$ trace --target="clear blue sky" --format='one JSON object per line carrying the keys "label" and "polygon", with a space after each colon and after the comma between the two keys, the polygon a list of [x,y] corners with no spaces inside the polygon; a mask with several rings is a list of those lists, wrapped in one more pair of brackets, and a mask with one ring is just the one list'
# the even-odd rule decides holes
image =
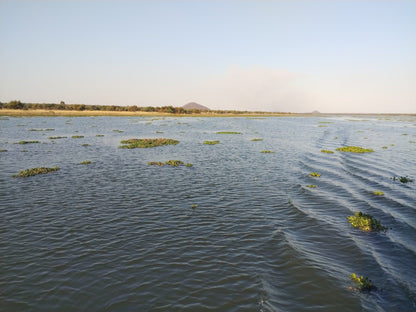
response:
{"label": "clear blue sky", "polygon": [[123,0],[0,0],[0,101],[5,102],[16,99],[26,102],[58,102],[106,105],[179,106],[194,101],[214,109],[229,109],[304,112],[315,110],[330,112],[416,113],[416,0],[303,0],[210,0],[166,1],[152,0],[133,1]]}

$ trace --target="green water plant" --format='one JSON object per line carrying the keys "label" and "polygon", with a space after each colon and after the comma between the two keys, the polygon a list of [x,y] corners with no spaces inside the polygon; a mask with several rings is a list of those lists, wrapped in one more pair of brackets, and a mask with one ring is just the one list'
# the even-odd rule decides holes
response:
{"label": "green water plant", "polygon": [[350,276],[350,279],[354,282],[357,287],[356,288],[352,288],[352,287],[349,289],[353,289],[357,291],[368,291],[375,290],[376,288],[373,284],[371,280],[368,279],[368,277],[358,276],[354,273],[353,272]]}
{"label": "green water plant", "polygon": [[84,138],[84,136],[82,135],[73,135],[72,138]]}
{"label": "green water plant", "polygon": [[[184,165],[184,162],[183,162],[179,160],[169,160],[165,162],[148,162],[148,165],[153,165],[162,166],[169,165],[173,167],[178,167],[176,166]],[[188,167],[192,167],[193,165],[189,163],[186,163],[185,166]]]}
{"label": "green water plant", "polygon": [[40,141],[19,141],[18,144],[27,144],[40,143]]}
{"label": "green water plant", "polygon": [[316,172],[312,172],[311,174],[310,172],[310,176],[313,177],[319,177],[322,175]]}
{"label": "green water plant", "polygon": [[59,139],[68,138],[65,136],[51,136],[53,137],[48,137],[48,139],[54,140],[55,139]]}
{"label": "green water plant", "polygon": [[121,133],[125,132],[122,130],[115,129],[111,131],[113,131],[114,132]]}
{"label": "green water plant", "polygon": [[192,203],[191,208],[197,208],[199,206],[195,204],[193,204]]}
{"label": "green water plant", "polygon": [[275,153],[275,152],[268,150],[265,150],[261,151],[261,153]]}
{"label": "green water plant", "polygon": [[88,165],[86,164],[91,164],[91,161],[86,160],[84,161],[83,161],[79,164]]}
{"label": "green water plant", "polygon": [[313,185],[309,184],[305,186],[308,186],[306,187],[313,188],[317,188],[317,185]]}
{"label": "green water plant", "polygon": [[219,131],[215,133],[219,134],[242,134],[241,132],[227,131]]}
{"label": "green water plant", "polygon": [[263,141],[263,139],[261,138],[253,138],[255,139],[251,139],[251,141]]}
{"label": "green water plant", "polygon": [[96,137],[104,137],[104,135],[102,134],[97,134]]}
{"label": "green water plant", "polygon": [[362,230],[366,232],[377,231],[386,231],[387,227],[382,226],[380,222],[372,216],[368,214],[365,214],[359,211],[360,212],[356,212],[354,216],[351,216],[347,217],[348,220],[351,225],[355,228],[361,229]]}
{"label": "green water plant", "polygon": [[138,148],[147,148],[160,146],[167,145],[175,145],[179,143],[179,141],[171,139],[162,138],[159,138],[155,139],[134,139],[122,140],[120,143],[125,145],[120,145],[119,148],[125,148],[129,149]]}
{"label": "green water plant", "polygon": [[322,149],[321,152],[326,153],[333,154],[334,152],[330,150],[326,150]]}
{"label": "green water plant", "polygon": [[342,147],[335,149],[338,151],[354,153],[365,153],[374,152],[374,150],[372,149],[368,149],[360,147],[354,146],[344,146],[346,147]]}
{"label": "green water plant", "polygon": [[20,173],[12,176],[16,178],[19,177],[25,177],[34,176],[40,174],[45,174],[54,172],[60,169],[56,166],[52,168],[44,167],[40,167],[28,169],[20,171],[18,172]]}
{"label": "green water plant", "polygon": [[406,183],[413,182],[413,179],[410,178],[406,176],[402,176],[398,177],[395,177],[391,178],[395,181],[397,180],[401,182],[402,183]]}
{"label": "green water plant", "polygon": [[382,196],[385,194],[381,191],[374,191],[373,194],[376,195]]}
{"label": "green water plant", "polygon": [[221,142],[217,140],[214,141],[204,141],[203,144],[209,145],[213,145],[218,144]]}

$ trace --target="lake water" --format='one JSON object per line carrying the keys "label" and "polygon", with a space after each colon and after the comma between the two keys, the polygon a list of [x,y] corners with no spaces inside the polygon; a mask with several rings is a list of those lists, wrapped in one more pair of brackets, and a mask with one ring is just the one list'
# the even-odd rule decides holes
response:
{"label": "lake water", "polygon": [[[403,184],[391,178],[402,176],[416,177],[416,121],[414,117],[339,117],[199,118],[89,117],[50,117],[4,118],[0,119],[0,152],[0,199],[1,311],[373,311],[416,311],[416,182]],[[368,233],[352,228],[347,219],[357,211],[369,213],[390,229],[385,232]],[[118,149],[123,138],[175,138],[180,144],[146,149]],[[366,293],[352,290],[351,273],[368,276],[379,289]],[[25,178],[12,178],[21,170],[41,166],[61,168],[58,172]],[[166,161],[172,159],[192,163],[193,167],[149,166],[150,161]],[[335,151],[339,147],[349,145],[375,149],[373,153],[357,154]],[[38,144],[14,144],[22,140],[39,140]],[[203,145],[204,140],[220,140],[218,145]],[[236,131],[242,134],[218,134],[219,131]],[[373,191],[384,191],[384,196],[374,196]],[[334,154],[321,153],[321,149],[333,150]],[[321,173],[319,178],[310,177],[311,172]],[[90,165],[80,165],[85,160],[91,161]],[[52,136],[68,137],[53,140]],[[261,153],[264,149],[275,153]]]}

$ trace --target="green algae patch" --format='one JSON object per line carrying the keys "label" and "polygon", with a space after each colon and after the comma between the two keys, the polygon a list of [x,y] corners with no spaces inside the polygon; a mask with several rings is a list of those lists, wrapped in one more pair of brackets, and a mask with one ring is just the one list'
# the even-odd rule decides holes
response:
{"label": "green algae patch", "polygon": [[240,132],[226,131],[220,131],[215,133],[219,134],[243,134]]}
{"label": "green algae patch", "polygon": [[19,174],[15,175],[12,176],[16,178],[19,177],[25,177],[34,176],[39,174],[43,174],[52,173],[60,169],[56,166],[52,168],[42,167],[33,168],[20,171],[19,170]]}
{"label": "green algae patch", "polygon": [[68,138],[65,136],[51,136],[53,137],[48,137],[48,139],[55,140],[55,139],[59,139]]}
{"label": "green algae patch", "polygon": [[374,191],[373,194],[378,196],[382,196],[385,194],[381,191]]}
{"label": "green algae patch", "polygon": [[413,182],[413,179],[410,178],[406,176],[401,176],[399,177],[395,177],[391,178],[395,181],[397,180],[400,181],[400,182],[405,184],[406,183]]}
{"label": "green algae patch", "polygon": [[251,141],[263,141],[263,139],[261,138],[253,138],[255,139],[251,139]]}
{"label": "green algae patch", "polygon": [[87,161],[82,161],[80,164],[86,165],[91,164],[91,161],[85,160]]}
{"label": "green algae patch", "polygon": [[82,135],[76,135],[72,136],[72,138],[84,138],[84,136]]}
{"label": "green algae patch", "polygon": [[350,287],[350,289],[353,289],[357,291],[369,291],[377,289],[375,288],[377,287],[373,285],[372,281],[367,278],[369,277],[358,276],[354,273],[353,272],[350,276],[350,278],[354,284],[357,286],[354,288]]}
{"label": "green algae patch", "polygon": [[321,152],[331,154],[335,153],[334,152],[330,150],[326,150],[322,149]]}
{"label": "green algae patch", "polygon": [[265,150],[261,151],[261,153],[275,153],[275,152],[268,150]]}
{"label": "green algae patch", "polygon": [[372,149],[368,149],[360,147],[354,146],[344,146],[346,147],[342,147],[335,149],[338,151],[344,152],[357,153],[367,153],[374,152],[374,150]]}
{"label": "green algae patch", "polygon": [[218,144],[221,142],[217,140],[215,141],[204,141],[203,144],[209,145],[213,145]]}
{"label": "green algae patch", "polygon": [[169,160],[165,162],[148,162],[148,165],[153,165],[162,166],[169,165],[173,167],[177,167],[183,165],[185,165],[187,167],[192,167],[193,165],[189,163],[183,164],[185,163],[179,160]]}
{"label": "green algae patch", "polygon": [[104,137],[104,135],[102,134],[97,134],[96,137]]}
{"label": "green algae patch", "polygon": [[316,172],[312,172],[311,174],[310,172],[310,176],[313,177],[319,177],[322,175]]}
{"label": "green algae patch", "polygon": [[317,185],[313,185],[309,184],[305,186],[308,186],[306,187],[313,188],[317,188]]}
{"label": "green algae patch", "polygon": [[120,143],[125,145],[120,145],[119,148],[125,148],[129,149],[138,148],[148,148],[166,145],[175,145],[179,143],[179,141],[171,139],[161,138],[157,138],[159,139],[134,139],[122,140]]}
{"label": "green algae patch", "polygon": [[362,230],[366,232],[381,231],[386,231],[387,227],[382,226],[380,222],[372,216],[368,214],[365,214],[361,212],[356,212],[354,216],[351,216],[347,217],[350,224],[355,228],[361,229]]}
{"label": "green algae patch", "polygon": [[29,144],[40,143],[40,141],[20,141],[16,144]]}

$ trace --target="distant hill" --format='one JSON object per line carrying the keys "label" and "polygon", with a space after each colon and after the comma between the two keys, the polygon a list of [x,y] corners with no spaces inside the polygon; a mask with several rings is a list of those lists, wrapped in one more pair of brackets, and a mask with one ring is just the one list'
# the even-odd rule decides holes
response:
{"label": "distant hill", "polygon": [[186,109],[190,109],[207,110],[211,110],[207,107],[194,102],[190,102],[190,103],[185,104],[187,105],[182,106],[182,108]]}

